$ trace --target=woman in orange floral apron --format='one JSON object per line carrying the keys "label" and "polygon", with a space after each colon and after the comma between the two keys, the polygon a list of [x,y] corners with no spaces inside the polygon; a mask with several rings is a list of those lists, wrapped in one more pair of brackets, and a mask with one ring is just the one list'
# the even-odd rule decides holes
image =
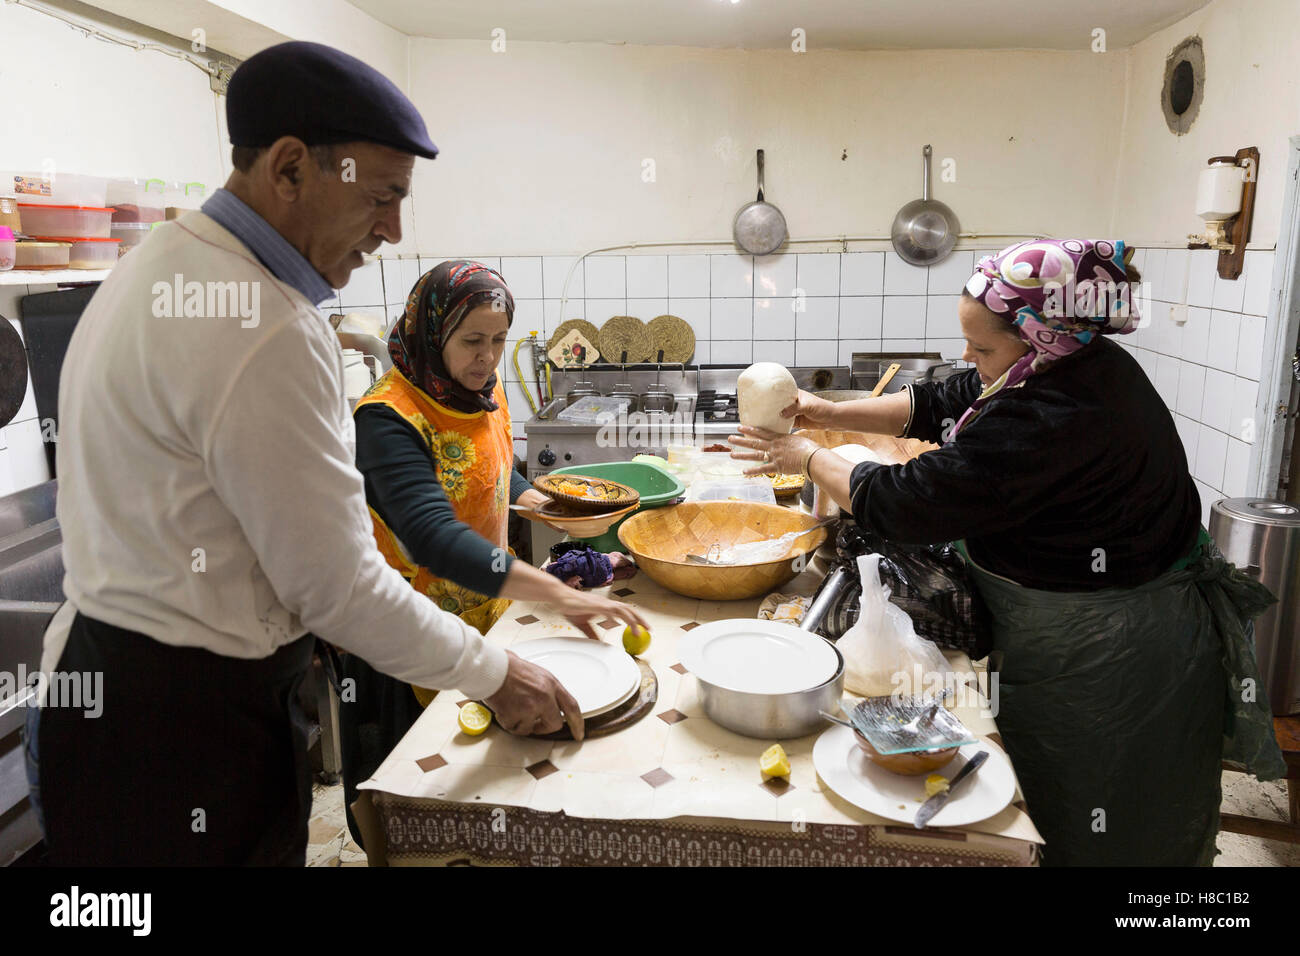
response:
{"label": "woman in orange floral apron", "polygon": [[[513,556],[507,545],[508,504],[538,505],[545,500],[514,468],[511,424],[503,387],[496,375],[514,313],[514,299],[500,274],[481,263],[451,260],[422,275],[408,297],[405,312],[388,337],[393,367],[369,390],[356,406],[357,468],[362,472],[377,545],[387,560],[422,593],[485,634],[515,599],[549,601],[588,636],[597,637],[592,621],[607,617],[646,627],[634,608],[598,595],[575,590]],[[344,661],[344,676],[353,678],[354,700],[345,699],[341,713],[346,804],[355,800],[355,784],[369,777],[435,694],[388,678],[354,657]]]}

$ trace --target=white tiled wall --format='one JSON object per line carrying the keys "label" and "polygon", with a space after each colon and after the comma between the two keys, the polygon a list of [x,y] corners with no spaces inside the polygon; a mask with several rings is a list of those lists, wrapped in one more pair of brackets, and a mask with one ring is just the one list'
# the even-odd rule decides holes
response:
{"label": "white tiled wall", "polygon": [[[1153,298],[1147,321],[1131,334],[1117,339],[1142,365],[1173,414],[1203,505],[1203,520],[1208,521],[1210,505],[1217,499],[1256,493],[1249,481],[1252,449],[1261,437],[1264,424],[1257,414],[1258,389],[1263,361],[1265,318],[1268,312],[1274,257],[1273,251],[1247,251],[1242,277],[1229,281],[1217,277],[1217,253],[1208,250],[1142,249],[1134,257]],[[1186,306],[1186,321],[1180,325],[1170,318],[1170,306]]]}
{"label": "white tiled wall", "polygon": [[[697,336],[695,362],[734,363],[769,361],[801,365],[847,365],[853,351],[937,351],[946,358],[959,358],[964,349],[956,314],[958,296],[980,252],[962,249],[932,268],[910,266],[891,252],[811,253],[756,257],[736,254],[600,255],[585,257],[571,275],[563,311],[560,304],[575,256],[474,257],[502,271],[516,300],[516,317],[502,368],[517,437],[522,437],[530,410],[511,360],[515,342],[535,329],[545,339],[566,319],[585,318],[599,327],[613,315],[632,315],[647,321],[664,312],[679,316],[692,326]],[[417,264],[414,259],[386,259],[360,269],[340,295],[343,310],[378,311],[381,299],[391,324],[400,315],[405,295],[420,274],[442,259],[422,256]],[[526,377],[532,375],[524,352],[520,354]]]}
{"label": "white tiled wall", "polygon": [[[14,419],[5,427],[0,429],[0,497],[49,480],[50,475],[33,393],[29,376],[25,399]],[[23,332],[19,316],[18,300],[27,294],[51,290],[49,286],[0,286],[0,315],[16,329],[21,337]]]}
{"label": "white tiled wall", "polygon": [[[963,346],[956,314],[959,293],[980,251],[960,250],[930,269],[909,266],[891,252],[791,254],[758,258],[731,254],[589,256],[572,272],[562,313],[561,296],[575,256],[473,257],[502,271],[516,298],[516,317],[501,368],[518,440],[531,411],[511,360],[515,343],[534,329],[547,338],[565,318],[585,318],[599,326],[613,314],[631,314],[647,320],[665,312],[684,318],[697,332],[696,362],[732,363],[768,360],[801,365],[847,364],[853,351],[937,351],[946,358],[959,358]],[[1273,265],[1272,251],[1247,251],[1243,276],[1233,282],[1217,278],[1215,252],[1174,249],[1139,250],[1136,260],[1154,299],[1147,324],[1118,341],[1136,357],[1173,413],[1206,512],[1217,497],[1247,495],[1251,451],[1261,432],[1256,410]],[[369,261],[323,310],[381,312],[391,324],[401,315],[406,295],[419,276],[445,257],[418,257]],[[0,493],[8,493],[49,479],[31,387],[16,420],[0,432]],[[0,313],[17,326],[17,299],[38,287],[0,287]],[[1169,305],[1186,305],[1187,321],[1180,326],[1169,318]],[[520,354],[526,377],[531,374],[525,351]]]}

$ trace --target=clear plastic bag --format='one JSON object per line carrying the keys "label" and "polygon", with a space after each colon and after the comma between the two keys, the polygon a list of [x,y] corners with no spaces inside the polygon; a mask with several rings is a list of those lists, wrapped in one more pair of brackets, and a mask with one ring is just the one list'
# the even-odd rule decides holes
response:
{"label": "clear plastic bag", "polygon": [[787,532],[780,537],[733,545],[725,548],[715,544],[703,555],[711,565],[743,565],[758,564],[778,560],[788,554],[797,539],[808,531]]}
{"label": "clear plastic bag", "polygon": [[853,626],[836,643],[845,660],[845,690],[864,697],[888,696],[895,693],[919,694],[935,679],[934,675],[948,673],[951,669],[945,657],[934,643],[918,636],[909,615],[889,601],[890,591],[881,581],[879,570],[880,554],[868,554],[856,558],[862,585],[859,618]]}

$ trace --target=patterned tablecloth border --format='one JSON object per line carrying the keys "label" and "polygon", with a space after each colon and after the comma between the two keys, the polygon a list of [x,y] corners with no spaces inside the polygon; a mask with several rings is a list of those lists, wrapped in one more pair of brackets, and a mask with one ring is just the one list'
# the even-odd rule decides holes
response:
{"label": "patterned tablecloth border", "polygon": [[570,866],[1034,866],[1039,859],[1036,845],[1008,838],[957,830],[917,831],[902,827],[875,827],[809,823],[801,825],[718,819],[676,818],[665,820],[596,820],[571,817],[564,813],[404,798],[377,791],[374,797],[386,842],[385,853],[388,865]]}

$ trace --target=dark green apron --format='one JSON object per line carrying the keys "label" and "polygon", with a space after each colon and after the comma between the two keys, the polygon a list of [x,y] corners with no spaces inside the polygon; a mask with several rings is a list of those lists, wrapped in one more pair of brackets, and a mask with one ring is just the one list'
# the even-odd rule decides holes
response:
{"label": "dark green apron", "polygon": [[994,646],[989,669],[999,673],[996,720],[1035,824],[1045,840],[1045,865],[1210,865],[1216,852],[1222,760],[1231,761],[1265,781],[1285,776],[1285,767],[1273,734],[1271,714],[1255,661],[1252,620],[1276,600],[1267,589],[1226,562],[1203,529],[1193,550],[1166,573],[1142,587],[1081,592],[1053,592],[1027,588],[980,568],[963,549],[993,620]]}

